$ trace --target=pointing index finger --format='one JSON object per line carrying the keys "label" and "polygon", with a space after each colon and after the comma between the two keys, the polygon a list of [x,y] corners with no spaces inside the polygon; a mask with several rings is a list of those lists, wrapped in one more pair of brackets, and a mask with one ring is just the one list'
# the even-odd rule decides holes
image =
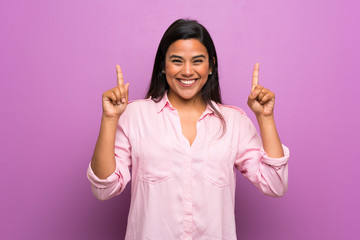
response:
{"label": "pointing index finger", "polygon": [[123,77],[121,69],[119,65],[116,65],[117,79],[117,83],[118,85],[122,85],[124,84]]}
{"label": "pointing index finger", "polygon": [[252,87],[251,91],[254,91],[255,88],[258,84],[259,68],[259,63],[256,63],[254,67],[252,79]]}

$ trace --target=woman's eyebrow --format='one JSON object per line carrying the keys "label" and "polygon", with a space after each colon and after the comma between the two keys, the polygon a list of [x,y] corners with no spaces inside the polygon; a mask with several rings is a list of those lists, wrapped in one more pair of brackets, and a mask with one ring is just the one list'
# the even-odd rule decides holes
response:
{"label": "woman's eyebrow", "polygon": [[[197,56],[192,57],[192,59],[199,58],[206,58],[205,55],[201,54],[199,55],[195,55]],[[178,58],[183,59],[183,57],[176,55],[171,55],[169,58],[169,59],[174,58]]]}
{"label": "woman's eyebrow", "polygon": [[191,58],[193,59],[198,58],[206,58],[205,55],[201,54],[202,55],[198,55]]}

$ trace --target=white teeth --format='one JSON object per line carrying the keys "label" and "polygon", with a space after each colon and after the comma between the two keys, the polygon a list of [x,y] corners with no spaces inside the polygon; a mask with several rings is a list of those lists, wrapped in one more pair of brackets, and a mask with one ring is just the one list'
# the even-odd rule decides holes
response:
{"label": "white teeth", "polygon": [[181,83],[189,85],[195,82],[195,80],[180,80]]}

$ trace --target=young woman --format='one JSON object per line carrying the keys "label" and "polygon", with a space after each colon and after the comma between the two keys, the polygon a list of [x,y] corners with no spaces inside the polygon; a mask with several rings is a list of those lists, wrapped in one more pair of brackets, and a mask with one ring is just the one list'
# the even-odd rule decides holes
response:
{"label": "young woman", "polygon": [[248,98],[248,105],[255,114],[261,131],[261,138],[244,111],[236,107],[222,105],[218,77],[218,60],[213,42],[207,30],[196,21],[179,19],[169,27],[162,38],[157,51],[150,85],[146,99],[128,103],[129,84],[124,82],[120,67],[117,65],[117,86],[103,93],[103,113],[99,135],[92,160],[87,173],[94,195],[99,199],[104,200],[120,194],[131,179],[131,201],[126,236],[128,240],[152,239],[157,240],[184,239],[236,239],[236,231],[234,209],[236,174],[236,168],[257,187],[260,191],[269,196],[280,197],[287,191],[289,149],[281,143],[276,130],[273,113],[275,97],[274,93],[258,84],[259,63],[254,66],[251,92]]}

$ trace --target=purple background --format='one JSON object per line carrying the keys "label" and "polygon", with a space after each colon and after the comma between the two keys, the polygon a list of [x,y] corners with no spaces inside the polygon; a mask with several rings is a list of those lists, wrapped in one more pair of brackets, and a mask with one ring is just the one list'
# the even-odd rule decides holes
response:
{"label": "purple background", "polygon": [[130,82],[130,100],[144,97],[149,81],[155,52],[163,32],[176,18],[189,17],[197,19],[207,27],[213,38],[218,51],[222,92],[225,103],[240,106],[254,120],[253,114],[246,104],[251,85],[252,68],[256,61],[260,61],[260,84],[276,92],[275,116],[281,141],[292,150],[289,165],[289,190],[283,198],[277,199],[264,196],[238,173],[236,204],[237,231],[239,239],[297,240],[310,239],[354,239],[360,235],[360,216],[359,158],[356,152],[359,147],[359,79],[358,74],[360,49],[359,18],[359,1],[322,0],[282,1],[184,1],[55,1],[35,0],[31,1],[1,1],[0,6],[0,55],[1,165],[0,169],[1,179],[0,239],[124,239],[130,198],[130,183],[121,195],[108,201],[99,201],[92,195],[86,175],[98,134],[101,116],[101,93],[116,85],[115,64],[121,64],[126,82]]}

